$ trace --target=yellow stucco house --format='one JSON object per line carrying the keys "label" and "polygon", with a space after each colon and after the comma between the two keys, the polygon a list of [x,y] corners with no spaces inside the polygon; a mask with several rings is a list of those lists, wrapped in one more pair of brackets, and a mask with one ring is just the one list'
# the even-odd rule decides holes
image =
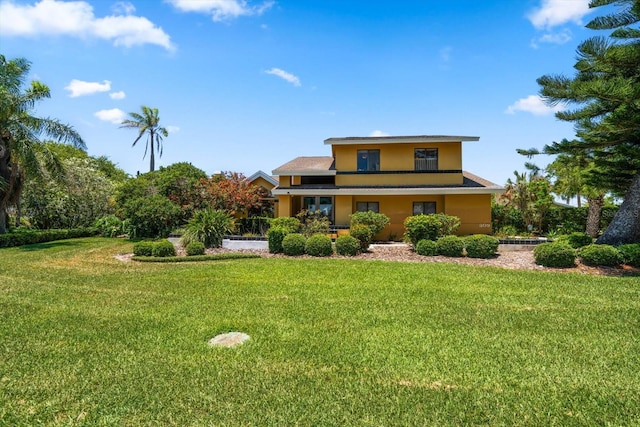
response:
{"label": "yellow stucco house", "polygon": [[330,138],[324,141],[325,145],[330,145],[332,155],[324,157],[299,157],[274,169],[272,173],[280,178],[278,184],[271,192],[278,200],[278,216],[294,216],[303,209],[313,211],[320,210],[337,227],[349,225],[349,215],[357,211],[370,210],[386,214],[390,219],[390,223],[376,238],[393,240],[402,238],[404,231],[403,221],[409,216],[424,213],[442,213],[458,216],[462,222],[457,234],[491,233],[491,194],[504,192],[504,188],[462,170],[462,142],[478,141],[480,137],[431,135],[427,136],[398,136]]}

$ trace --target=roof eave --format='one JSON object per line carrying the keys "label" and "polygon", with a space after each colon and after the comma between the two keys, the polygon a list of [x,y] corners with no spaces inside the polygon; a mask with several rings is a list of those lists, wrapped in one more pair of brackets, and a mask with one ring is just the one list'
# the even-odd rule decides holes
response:
{"label": "roof eave", "polygon": [[311,194],[319,196],[348,195],[453,195],[476,194],[499,194],[505,192],[503,187],[489,188],[485,187],[479,188],[465,188],[453,187],[431,188],[385,188],[381,189],[365,188],[346,188],[324,189],[313,189],[309,188],[303,189],[298,189],[290,187],[280,188],[277,187],[272,190],[272,195],[307,195]]}

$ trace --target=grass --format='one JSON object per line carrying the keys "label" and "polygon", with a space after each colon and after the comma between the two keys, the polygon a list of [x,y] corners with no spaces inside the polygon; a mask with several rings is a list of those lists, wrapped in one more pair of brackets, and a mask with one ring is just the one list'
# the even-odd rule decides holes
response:
{"label": "grass", "polygon": [[[400,263],[338,259],[244,259],[180,264],[126,263],[114,259],[114,254],[131,251],[132,244],[118,240],[88,238],[0,250],[0,425],[602,425],[640,425],[640,277],[615,278],[563,273],[519,272],[461,265]],[[206,342],[216,334],[233,330],[248,333],[252,340],[237,348],[210,348]]]}

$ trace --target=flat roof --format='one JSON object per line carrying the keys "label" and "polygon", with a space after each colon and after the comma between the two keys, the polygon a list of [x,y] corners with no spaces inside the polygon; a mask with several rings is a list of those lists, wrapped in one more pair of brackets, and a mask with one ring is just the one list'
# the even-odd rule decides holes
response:
{"label": "flat roof", "polygon": [[405,143],[418,143],[423,142],[427,143],[448,142],[479,141],[480,137],[476,136],[442,135],[415,135],[413,136],[392,136],[358,137],[337,137],[328,138],[323,142],[327,145],[343,145],[366,144],[382,144]]}

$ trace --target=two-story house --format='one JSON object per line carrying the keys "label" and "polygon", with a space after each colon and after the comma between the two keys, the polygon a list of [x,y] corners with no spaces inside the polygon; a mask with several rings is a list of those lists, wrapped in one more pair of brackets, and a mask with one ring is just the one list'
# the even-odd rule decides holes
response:
{"label": "two-story house", "polygon": [[279,177],[279,185],[272,190],[272,194],[278,198],[278,216],[294,216],[302,210],[321,211],[335,226],[349,226],[349,214],[358,211],[372,211],[386,214],[390,219],[390,224],[376,238],[393,240],[402,238],[404,231],[403,221],[409,216],[424,213],[443,213],[460,217],[461,223],[458,234],[491,233],[491,198],[493,193],[501,193],[504,189],[499,186],[462,170],[462,141],[478,141],[480,137],[466,136],[386,136],[382,137],[363,137],[329,138],[324,143],[331,146],[332,157],[298,157],[272,171]]}

